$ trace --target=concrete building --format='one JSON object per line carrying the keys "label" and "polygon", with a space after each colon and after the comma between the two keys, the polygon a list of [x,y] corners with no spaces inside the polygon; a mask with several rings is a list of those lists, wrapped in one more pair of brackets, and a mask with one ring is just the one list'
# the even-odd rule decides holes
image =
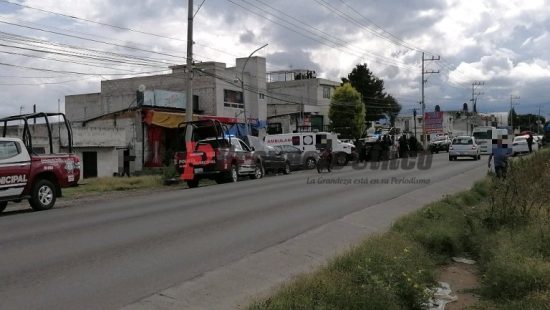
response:
{"label": "concrete building", "polygon": [[[80,128],[73,128],[72,132],[73,136],[73,151],[81,160],[81,177],[86,178],[101,176],[110,176],[117,174],[123,170],[123,162],[119,161],[118,150],[126,148],[125,139],[125,130],[114,128]],[[39,154],[60,153],[68,152],[69,146],[67,130],[64,123],[54,122],[57,120],[50,120],[50,129],[52,136],[52,150],[50,150],[47,127],[45,123],[29,124],[32,140],[33,151]],[[22,137],[23,127],[18,125],[8,126],[7,132],[7,136]]]}
{"label": "concrete building", "polygon": [[[145,167],[158,167],[169,164],[171,160],[171,152],[175,149],[177,125],[184,120],[187,105],[185,91],[187,87],[186,66],[171,66],[172,73],[122,79],[102,81],[100,93],[65,96],[66,116],[73,124],[73,128],[86,128],[93,137],[87,136],[88,141],[98,141],[105,146],[116,147],[118,151],[118,157],[109,164],[100,156],[101,147],[86,150],[88,157],[94,157],[91,153],[96,152],[96,161],[84,162],[84,169],[94,170],[92,166],[97,165],[98,176],[108,175],[106,170],[99,165],[119,166],[122,161],[123,169],[118,174],[128,169],[130,173],[141,170]],[[263,57],[237,58],[235,67],[226,67],[225,63],[213,62],[200,63],[195,65],[193,81],[193,105],[195,114],[214,116],[231,123],[244,122],[244,104],[246,104],[247,119],[258,131],[260,135],[264,135],[267,121],[266,78],[266,61]],[[114,141],[109,137],[103,135],[102,130],[115,130],[118,136]],[[119,146],[120,139],[124,139],[123,147]],[[76,142],[81,137],[75,137]]]}
{"label": "concrete building", "polygon": [[273,134],[278,133],[288,133],[298,131],[302,131],[317,130],[322,131],[326,130],[329,124],[328,114],[330,105],[330,100],[335,89],[341,83],[325,79],[317,78],[314,71],[304,70],[292,70],[288,71],[281,71],[269,72],[267,75],[267,81],[268,99],[267,106],[268,132]]}
{"label": "concrete building", "polygon": [[[492,114],[485,114],[462,111],[442,111],[443,115],[442,121],[442,134],[454,136],[463,135],[471,135],[474,127],[481,126],[497,126],[499,125],[497,116]],[[414,134],[414,127],[415,123],[413,115],[401,115],[396,118],[395,127],[401,129],[402,132]],[[422,125],[423,117],[419,113],[416,117],[416,128],[417,136],[419,140],[422,134]],[[438,134],[428,135],[428,140],[432,139]]]}

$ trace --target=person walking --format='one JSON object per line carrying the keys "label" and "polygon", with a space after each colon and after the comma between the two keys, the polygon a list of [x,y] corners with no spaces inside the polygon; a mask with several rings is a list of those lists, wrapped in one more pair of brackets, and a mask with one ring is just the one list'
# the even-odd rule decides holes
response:
{"label": "person walking", "polygon": [[529,135],[527,139],[526,139],[528,147],[529,153],[532,153],[532,148],[534,137],[533,139],[532,133],[529,133]]}
{"label": "person walking", "polygon": [[321,152],[320,157],[317,163],[317,170],[320,174],[324,167],[326,167],[329,173],[330,171],[331,173],[331,168],[333,157],[332,152],[332,148],[328,147]]}
{"label": "person walking", "polygon": [[491,166],[491,160],[495,159],[494,160],[494,167],[497,178],[506,178],[507,169],[508,163],[508,156],[510,155],[508,149],[502,147],[502,139],[498,137],[497,142],[497,147],[492,149],[493,150],[489,157],[488,162],[488,166],[490,170]]}

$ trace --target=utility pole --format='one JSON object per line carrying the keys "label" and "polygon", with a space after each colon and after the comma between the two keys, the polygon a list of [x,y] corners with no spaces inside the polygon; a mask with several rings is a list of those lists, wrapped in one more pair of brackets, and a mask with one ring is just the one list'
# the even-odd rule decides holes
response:
{"label": "utility pole", "polygon": [[477,86],[481,86],[484,85],[484,82],[482,82],[474,81],[472,84],[472,99],[471,99],[473,106],[473,112],[476,113],[477,113],[477,98],[478,96],[484,94],[480,92],[476,93],[475,92]]}
{"label": "utility pole", "polygon": [[413,109],[413,113],[414,129],[414,134],[416,140],[417,134],[417,130],[416,121],[417,113],[416,108]]}
{"label": "utility pole", "polygon": [[425,71],[425,61],[436,61],[440,60],[440,56],[439,55],[436,59],[433,55],[431,58],[426,59],[425,57],[425,53],[423,51],[422,56],[422,91],[421,89],[422,95],[421,108],[423,121],[422,122],[422,131],[423,149],[426,150],[427,148],[426,130],[425,125],[425,97],[424,92],[425,84],[427,81],[425,78],[425,74],[432,74],[439,73],[439,69],[438,71]]}
{"label": "utility pole", "polygon": [[512,136],[514,133],[514,125],[513,121],[514,117],[514,112],[513,107],[514,105],[518,105],[520,103],[513,103],[514,100],[519,100],[520,98],[520,96],[518,96],[510,95],[510,122],[512,130]]}
{"label": "utility pole", "polygon": [[[186,105],[186,121],[193,121],[193,14],[193,0],[188,0],[188,17],[187,40],[187,56],[186,60],[187,82]],[[191,135],[191,132],[187,133]]]}
{"label": "utility pole", "polygon": [[541,118],[541,104],[539,104],[538,117],[536,122],[537,126],[537,134],[540,135],[540,129],[542,121]]}

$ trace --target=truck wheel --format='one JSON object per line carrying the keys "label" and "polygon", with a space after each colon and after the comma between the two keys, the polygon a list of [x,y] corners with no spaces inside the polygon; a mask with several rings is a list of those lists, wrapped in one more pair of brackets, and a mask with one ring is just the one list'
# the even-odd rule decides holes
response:
{"label": "truck wheel", "polygon": [[29,202],[32,208],[36,211],[51,209],[54,205],[56,200],[56,188],[54,184],[50,181],[45,179],[40,180],[34,185]]}
{"label": "truck wheel", "polygon": [[314,169],[316,166],[316,160],[312,157],[308,157],[310,158],[307,158],[304,167],[305,165],[305,169]]}
{"label": "truck wheel", "polygon": [[254,173],[251,177],[251,179],[261,179],[263,177],[264,173],[263,171],[264,171],[261,163],[256,163],[256,164],[255,168]]}
{"label": "truck wheel", "polygon": [[290,174],[291,170],[289,162],[285,162],[284,168],[283,170],[283,174]]}
{"label": "truck wheel", "polygon": [[187,184],[189,188],[194,188],[198,187],[199,183],[199,180],[198,179],[195,179],[187,181]]}
{"label": "truck wheel", "polygon": [[348,162],[347,157],[345,153],[338,153],[336,157],[336,164],[340,166],[345,166],[347,163]]}
{"label": "truck wheel", "polygon": [[229,173],[229,181],[232,182],[237,182],[238,180],[238,168],[236,164],[232,164]]}
{"label": "truck wheel", "polygon": [[226,183],[226,181],[224,177],[222,176],[224,175],[218,175],[215,177],[215,181],[217,184],[221,184]]}
{"label": "truck wheel", "polygon": [[0,213],[4,211],[7,206],[8,201],[7,203],[7,201],[4,201],[0,202]]}

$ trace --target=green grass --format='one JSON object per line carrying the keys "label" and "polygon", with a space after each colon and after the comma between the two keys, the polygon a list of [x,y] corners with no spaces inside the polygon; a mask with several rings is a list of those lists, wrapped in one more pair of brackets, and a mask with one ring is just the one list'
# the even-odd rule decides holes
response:
{"label": "green grass", "polygon": [[514,160],[510,166],[507,180],[500,180],[489,177],[473,186],[471,190],[445,198],[398,220],[388,233],[370,238],[354,249],[338,257],[316,272],[299,277],[296,281],[285,284],[270,297],[253,303],[248,309],[421,309],[429,296],[426,289],[433,287],[435,271],[438,265],[447,263],[452,256],[469,256],[479,260],[481,287],[475,290],[481,294],[481,300],[473,309],[550,309],[550,149],[535,154]]}
{"label": "green grass", "polygon": [[304,275],[293,283],[283,286],[275,296],[251,305],[248,309],[422,309],[422,304],[428,296],[424,288],[430,286],[434,283],[433,262],[419,244],[411,242],[399,234],[394,233],[373,237],[347,254],[335,259],[324,268],[315,274]]}
{"label": "green grass", "polygon": [[163,185],[162,177],[157,175],[148,175],[146,176],[122,177],[105,177],[89,179],[86,179],[83,184],[73,188],[67,188],[63,190],[63,196],[71,198],[89,194],[110,192],[117,191],[123,191],[141,189],[152,189],[160,187]]}

